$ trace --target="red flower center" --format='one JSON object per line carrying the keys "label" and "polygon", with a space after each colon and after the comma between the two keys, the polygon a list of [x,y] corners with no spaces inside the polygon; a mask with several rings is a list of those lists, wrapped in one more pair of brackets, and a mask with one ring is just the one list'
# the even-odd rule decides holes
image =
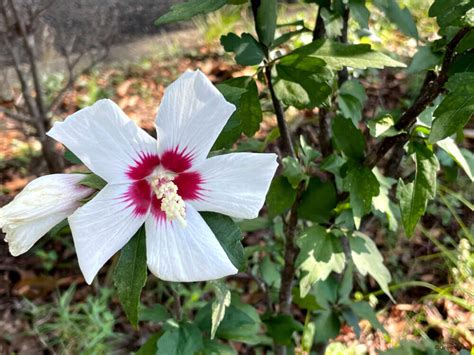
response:
{"label": "red flower center", "polygon": [[173,182],[178,188],[177,192],[184,201],[191,200],[195,200],[201,197],[201,186],[203,181],[199,173],[194,171],[189,171],[192,165],[192,155],[186,153],[186,149],[180,151],[176,147],[175,149],[166,151],[160,156],[146,153],[141,155],[134,165],[130,166],[126,174],[133,181],[128,190],[124,195],[124,199],[128,202],[128,206],[133,206],[135,215],[141,216],[147,213],[151,206],[151,212],[156,218],[165,219],[166,215],[161,209],[161,199],[157,199],[152,187],[151,182],[154,172],[159,168],[174,174]]}

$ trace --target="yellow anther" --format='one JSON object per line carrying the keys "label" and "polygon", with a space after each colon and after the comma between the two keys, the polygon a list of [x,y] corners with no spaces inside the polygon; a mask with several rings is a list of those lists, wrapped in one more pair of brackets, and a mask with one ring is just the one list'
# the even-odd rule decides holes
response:
{"label": "yellow anther", "polygon": [[152,182],[152,186],[154,191],[157,198],[161,200],[161,209],[166,215],[167,219],[172,220],[177,219],[184,228],[187,224],[185,219],[186,215],[185,205],[184,201],[178,193],[178,189],[177,185],[173,182],[173,178],[166,176],[161,177],[156,177]]}

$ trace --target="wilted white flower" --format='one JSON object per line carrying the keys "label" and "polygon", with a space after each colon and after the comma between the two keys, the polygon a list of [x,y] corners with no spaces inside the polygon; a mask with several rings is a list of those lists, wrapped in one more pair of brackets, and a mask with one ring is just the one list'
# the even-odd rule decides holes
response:
{"label": "wilted white flower", "polygon": [[145,224],[148,268],[159,278],[172,281],[196,281],[217,279],[237,272],[219,242],[198,211],[212,211],[239,218],[256,218],[262,206],[277,165],[276,154],[236,153],[207,158],[208,153],[228,119],[235,109],[200,71],[185,73],[166,90],[156,121],[158,141],[139,128],[111,100],[100,100],[92,106],[79,111],[56,125],[47,134],[61,142],[83,161],[88,168],[109,183],[92,200],[77,210],[69,219],[80,267],[87,282],[91,282],[104,263],[127,243],[140,227]]}
{"label": "wilted white flower", "polygon": [[78,184],[86,175],[82,174],[54,174],[38,178],[29,183],[10,203],[0,209],[0,227],[6,235],[5,240],[9,245],[10,252],[13,256],[17,256],[26,252],[43,236],[52,228],[57,224],[73,213],[80,206],[80,201],[91,194],[93,190]]}

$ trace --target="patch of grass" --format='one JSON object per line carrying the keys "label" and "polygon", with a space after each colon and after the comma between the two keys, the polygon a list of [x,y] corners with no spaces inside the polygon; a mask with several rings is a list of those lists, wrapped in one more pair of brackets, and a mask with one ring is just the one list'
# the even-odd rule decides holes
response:
{"label": "patch of grass", "polygon": [[32,329],[42,342],[52,353],[69,354],[106,354],[116,347],[112,346],[118,339],[120,335],[114,332],[115,318],[109,307],[109,302],[112,290],[106,289],[100,289],[100,293],[96,296],[88,296],[84,303],[74,303],[75,285],[71,287],[59,296],[54,303],[35,305],[27,300],[27,313],[31,319]]}

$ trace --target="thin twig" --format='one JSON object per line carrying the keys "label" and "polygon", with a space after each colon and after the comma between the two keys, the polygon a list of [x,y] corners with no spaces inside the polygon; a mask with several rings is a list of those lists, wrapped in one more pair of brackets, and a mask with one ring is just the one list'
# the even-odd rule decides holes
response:
{"label": "thin twig", "polygon": [[267,83],[270,93],[280,133],[280,144],[282,153],[289,156],[296,157],[291,137],[287,126],[285,121],[283,108],[280,102],[275,93],[273,86],[271,75],[271,66],[266,66],[265,71],[265,75]]}
{"label": "thin twig", "polygon": [[20,122],[30,124],[34,124],[34,120],[31,117],[21,113],[12,111],[1,106],[0,107],[0,112],[4,113],[4,114],[13,119]]}
{"label": "thin twig", "polygon": [[[437,77],[431,72],[427,72],[427,77],[418,97],[408,110],[404,112],[394,127],[398,130],[408,130],[415,122],[419,114],[424,111],[443,90],[443,87],[448,78],[448,71],[454,58],[455,48],[466,34],[470,31],[470,27],[465,27],[461,29],[447,45],[441,69]],[[396,143],[408,141],[409,135],[406,134],[386,138],[380,143],[373,150],[367,157],[364,164],[370,168],[375,166]]]}
{"label": "thin twig", "polygon": [[49,124],[46,120],[46,113],[44,105],[43,94],[41,85],[41,81],[39,76],[37,64],[37,60],[34,48],[28,38],[28,35],[23,18],[19,14],[14,4],[13,0],[9,0],[11,9],[15,19],[19,27],[22,40],[30,63],[30,67],[31,73],[33,79],[33,83],[35,90],[35,100],[37,103],[38,110],[41,118],[46,121],[43,123],[47,126]]}

